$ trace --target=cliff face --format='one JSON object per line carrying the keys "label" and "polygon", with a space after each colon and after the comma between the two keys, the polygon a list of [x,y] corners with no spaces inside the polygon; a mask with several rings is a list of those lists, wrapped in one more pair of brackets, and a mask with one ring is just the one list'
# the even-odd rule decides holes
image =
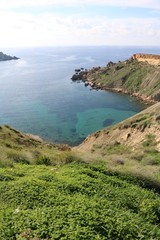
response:
{"label": "cliff face", "polygon": [[138,53],[140,54],[134,54],[132,58],[137,60],[141,62],[146,62],[152,65],[155,65],[160,66],[160,55],[148,54],[144,54]]}

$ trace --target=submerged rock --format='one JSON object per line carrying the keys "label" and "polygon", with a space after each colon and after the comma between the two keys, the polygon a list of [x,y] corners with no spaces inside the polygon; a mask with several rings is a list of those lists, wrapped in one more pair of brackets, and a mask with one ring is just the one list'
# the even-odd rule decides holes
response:
{"label": "submerged rock", "polygon": [[113,124],[114,123],[114,119],[105,119],[107,120],[103,121],[103,127],[107,127]]}

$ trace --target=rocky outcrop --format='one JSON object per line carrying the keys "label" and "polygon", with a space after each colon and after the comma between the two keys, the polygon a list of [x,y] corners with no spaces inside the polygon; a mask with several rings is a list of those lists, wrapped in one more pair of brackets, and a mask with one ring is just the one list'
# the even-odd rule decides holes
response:
{"label": "rocky outcrop", "polygon": [[17,60],[20,59],[15,56],[13,56],[7,55],[2,52],[0,52],[0,61],[4,61],[13,60]]}
{"label": "rocky outcrop", "polygon": [[71,78],[72,81],[75,81],[80,80],[85,81],[87,77],[87,70],[85,69],[84,71],[84,68],[80,68],[82,69],[75,69],[75,74],[73,74],[73,76]]}
{"label": "rocky outcrop", "polygon": [[137,60],[141,62],[146,62],[152,65],[156,65],[160,66],[160,55],[151,54],[147,54],[137,53],[139,54],[134,54],[132,58]]}

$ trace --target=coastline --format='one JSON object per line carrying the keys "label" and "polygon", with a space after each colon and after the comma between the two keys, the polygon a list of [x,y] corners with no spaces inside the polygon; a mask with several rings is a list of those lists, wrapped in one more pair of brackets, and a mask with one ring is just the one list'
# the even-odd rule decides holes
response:
{"label": "coastline", "polygon": [[150,98],[151,97],[148,97],[137,92],[131,92],[126,90],[122,88],[114,88],[116,87],[111,88],[104,85],[99,84],[101,83],[96,83],[91,80],[92,79],[88,79],[85,77],[84,79],[82,76],[82,79],[72,80],[73,81],[82,81],[86,87],[89,86],[92,88],[90,89],[101,90],[108,91],[118,93],[120,93],[131,96],[132,97],[134,97],[143,102],[146,104],[152,105],[158,102],[158,101],[155,100]]}
{"label": "coastline", "polygon": [[158,102],[158,101],[153,100],[155,99],[150,99],[150,98],[135,92],[133,93],[130,92],[121,88],[110,88],[103,86],[102,87],[94,85],[94,87],[92,87],[89,83],[89,87],[90,85],[93,89],[102,90],[113,92],[120,93],[128,95],[132,97],[134,97],[143,102],[146,104],[154,104]]}
{"label": "coastline", "polygon": [[114,63],[111,61],[104,67],[94,67],[88,70],[83,68],[75,69],[75,73],[71,78],[72,81],[83,81],[85,86],[89,86],[93,89],[97,89],[119,93],[122,93],[130,96],[135,97],[139,100],[147,104],[154,104],[160,101],[159,83],[160,73],[160,55],[146,54],[135,54],[127,60],[120,62]]}

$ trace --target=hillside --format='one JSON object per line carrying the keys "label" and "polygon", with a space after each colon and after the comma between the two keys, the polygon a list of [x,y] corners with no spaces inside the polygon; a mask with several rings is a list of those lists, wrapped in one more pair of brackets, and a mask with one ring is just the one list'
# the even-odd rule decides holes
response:
{"label": "hillside", "polygon": [[38,137],[20,132],[6,125],[0,127],[0,233],[0,240],[7,240],[15,239],[20,240],[30,239],[35,240],[46,239],[85,239],[101,240],[112,239],[160,239],[159,211],[160,201],[159,195],[150,190],[147,182],[123,174],[119,174],[109,170],[105,162],[96,161],[88,164],[75,155],[67,145],[59,145],[47,143]]}
{"label": "hillside", "polygon": [[123,93],[135,96],[145,101],[153,102],[160,101],[160,55],[142,54],[134,54],[131,58],[125,61],[120,61],[117,63],[109,62],[106,67],[95,67],[89,70],[81,70],[75,73],[72,78],[73,81],[77,80],[81,80],[85,82],[85,85],[90,85],[92,88],[108,90],[119,92],[123,92]]}
{"label": "hillside", "polygon": [[62,144],[60,145],[51,143],[47,143],[37,136],[32,135],[23,133],[16,130],[7,125],[3,126],[0,126],[0,169],[2,166],[2,168],[7,166],[12,167],[16,163],[29,164],[27,165],[33,164],[37,164],[37,165],[41,164],[48,165],[62,164],[68,161],[69,161],[70,157],[72,158],[71,154],[70,153],[70,148],[68,145]]}
{"label": "hillside", "polygon": [[132,117],[118,124],[99,131],[87,137],[85,141],[74,149],[79,152],[81,156],[89,161],[100,159],[106,161],[110,169],[117,170],[121,172],[127,172],[131,173],[135,175],[140,175],[146,178],[150,178],[160,182],[159,172],[160,170],[160,103],[157,103],[147,109]]}

